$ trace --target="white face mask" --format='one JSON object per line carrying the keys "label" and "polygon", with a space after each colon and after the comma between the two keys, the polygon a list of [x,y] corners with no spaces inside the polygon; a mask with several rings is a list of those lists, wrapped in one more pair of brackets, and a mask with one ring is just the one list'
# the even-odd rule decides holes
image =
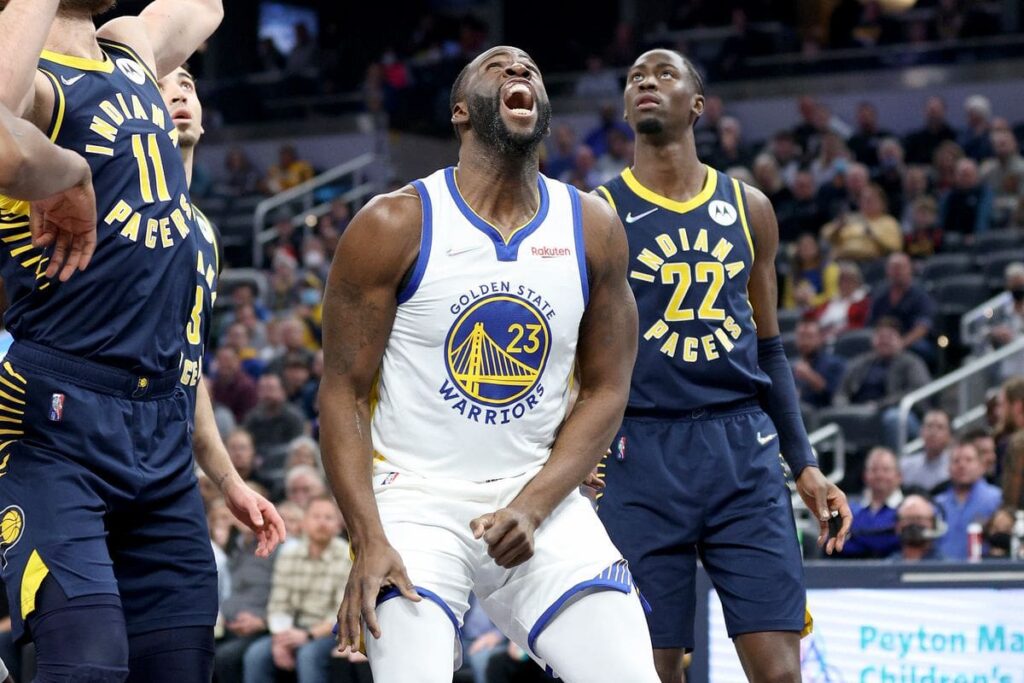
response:
{"label": "white face mask", "polygon": [[316,251],[308,251],[303,256],[303,263],[307,269],[318,269],[324,265],[325,261],[323,253]]}

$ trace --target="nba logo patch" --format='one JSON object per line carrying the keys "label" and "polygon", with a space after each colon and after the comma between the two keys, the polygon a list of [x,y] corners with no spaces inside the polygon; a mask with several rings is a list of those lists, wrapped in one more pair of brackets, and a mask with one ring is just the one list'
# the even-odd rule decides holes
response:
{"label": "nba logo patch", "polygon": [[49,421],[59,422],[62,421],[64,409],[65,395],[62,393],[53,393],[51,399],[51,405],[49,415]]}
{"label": "nba logo patch", "polygon": [[382,482],[383,487],[384,486],[392,484],[397,478],[400,474],[396,472],[392,472],[387,475]]}

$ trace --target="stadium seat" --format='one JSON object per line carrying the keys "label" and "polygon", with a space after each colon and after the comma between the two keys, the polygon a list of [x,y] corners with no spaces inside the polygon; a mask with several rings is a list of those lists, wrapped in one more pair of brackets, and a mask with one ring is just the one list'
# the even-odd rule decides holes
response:
{"label": "stadium seat", "polygon": [[837,339],[832,350],[835,354],[848,360],[871,350],[872,346],[872,339],[873,331],[870,329],[861,329],[857,330],[850,330],[841,334]]}
{"label": "stadium seat", "polygon": [[780,309],[778,312],[778,320],[780,333],[785,334],[794,331],[802,315],[801,311],[794,309]]}
{"label": "stadium seat", "polygon": [[998,230],[990,230],[975,236],[975,240],[972,249],[974,255],[983,260],[986,256],[1009,250],[1018,250],[1024,242],[1024,231],[1017,229],[1002,229]]}
{"label": "stadium seat", "polygon": [[967,253],[945,253],[932,256],[924,262],[921,277],[927,287],[932,288],[947,277],[974,272],[974,264],[971,255]]}
{"label": "stadium seat", "polygon": [[990,290],[1002,290],[1005,282],[1004,273],[1008,264],[1015,262],[1024,262],[1024,250],[1019,248],[1011,250],[1000,251],[988,255],[979,260],[980,271],[984,276]]}
{"label": "stadium seat", "polygon": [[938,303],[938,310],[941,315],[961,315],[989,298],[989,290],[984,274],[965,274],[947,278],[937,284],[933,292],[934,297]]}
{"label": "stadium seat", "polygon": [[817,414],[817,423],[821,426],[825,426],[831,423],[837,424],[842,432],[847,444],[848,450],[859,451],[865,451],[882,443],[881,423],[877,408],[870,406],[847,406],[822,409]]}

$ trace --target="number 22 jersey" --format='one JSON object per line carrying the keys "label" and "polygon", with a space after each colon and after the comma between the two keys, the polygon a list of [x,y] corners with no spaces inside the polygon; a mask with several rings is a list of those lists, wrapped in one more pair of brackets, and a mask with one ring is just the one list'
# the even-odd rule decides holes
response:
{"label": "number 22 jersey", "polygon": [[708,166],[704,189],[688,202],[678,202],[662,196],[642,185],[628,168],[596,191],[618,211],[629,241],[630,263],[628,278],[638,306],[640,325],[639,349],[632,380],[628,410],[653,413],[686,411],[754,399],[759,388],[770,381],[758,366],[756,331],[747,289],[755,248],[747,218],[743,185]]}
{"label": "number 22 jersey", "polygon": [[200,241],[205,239],[190,203],[184,169],[177,146],[177,132],[167,112],[153,74],[129,47],[101,40],[103,60],[90,60],[44,51],[38,68],[54,91],[54,108],[47,134],[57,144],[83,155],[92,170],[98,210],[97,248],[89,267],[64,283],[44,278],[49,253],[31,246],[26,203],[0,199],[0,265],[10,304],[5,321],[14,338],[141,374],[156,374],[178,367],[190,338],[199,344],[201,317],[209,302],[203,300],[209,290],[200,271]]}

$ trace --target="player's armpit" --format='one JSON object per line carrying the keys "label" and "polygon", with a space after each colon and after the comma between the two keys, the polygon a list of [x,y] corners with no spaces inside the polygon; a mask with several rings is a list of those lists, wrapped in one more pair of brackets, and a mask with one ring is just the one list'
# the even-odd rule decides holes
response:
{"label": "player's armpit", "polygon": [[520,508],[534,516],[538,524],[571,492],[585,480],[606,450],[620,424],[627,400],[632,371],[637,352],[638,322],[636,304],[626,278],[629,258],[625,232],[614,210],[602,199],[589,195],[581,195],[590,297],[581,322],[577,350],[580,378],[579,397],[572,412],[559,431],[549,461],[509,507]]}
{"label": "player's armpit", "polygon": [[777,310],[778,304],[778,297],[775,259],[779,244],[778,225],[775,213],[770,201],[761,191],[746,184],[741,184],[743,191],[743,200],[754,246],[754,260],[751,271],[748,292],[759,339],[771,338],[779,334]]}
{"label": "player's armpit", "polygon": [[223,0],[152,0],[137,17],[122,17],[109,21],[99,29],[98,36],[128,45],[142,58],[159,79],[180,66],[216,31],[224,16]]}

